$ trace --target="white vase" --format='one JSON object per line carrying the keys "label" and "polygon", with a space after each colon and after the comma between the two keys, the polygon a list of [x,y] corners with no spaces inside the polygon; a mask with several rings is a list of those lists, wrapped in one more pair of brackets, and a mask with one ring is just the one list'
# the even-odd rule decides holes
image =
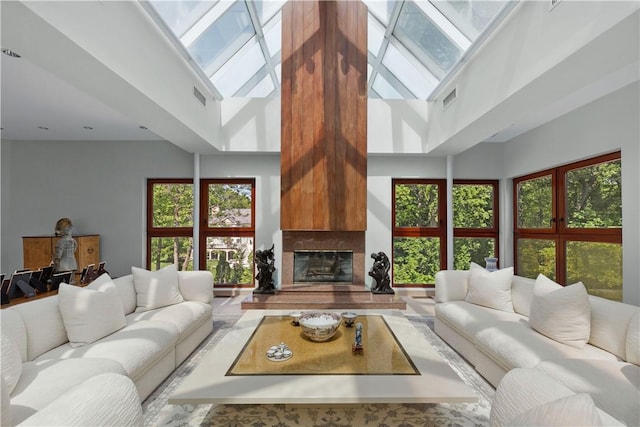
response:
{"label": "white vase", "polygon": [[497,264],[498,262],[498,258],[490,257],[486,257],[488,258],[484,258],[486,265],[486,270],[492,272],[498,270]]}

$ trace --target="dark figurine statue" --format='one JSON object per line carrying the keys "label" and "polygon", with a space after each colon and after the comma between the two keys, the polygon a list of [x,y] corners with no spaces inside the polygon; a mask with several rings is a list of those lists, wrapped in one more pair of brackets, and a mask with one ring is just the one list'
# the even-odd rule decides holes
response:
{"label": "dark figurine statue", "polygon": [[394,290],[390,287],[390,278],[389,273],[390,267],[390,263],[388,258],[384,252],[379,252],[377,253],[372,253],[370,257],[374,259],[374,263],[368,274],[376,281],[376,285],[371,287],[371,293],[382,294],[394,294]]}
{"label": "dark figurine statue", "polygon": [[258,287],[252,292],[257,293],[275,293],[275,287],[273,278],[273,274],[275,270],[274,261],[275,263],[274,254],[274,244],[269,250],[257,250],[255,255],[256,265],[258,272],[255,278],[258,280]]}

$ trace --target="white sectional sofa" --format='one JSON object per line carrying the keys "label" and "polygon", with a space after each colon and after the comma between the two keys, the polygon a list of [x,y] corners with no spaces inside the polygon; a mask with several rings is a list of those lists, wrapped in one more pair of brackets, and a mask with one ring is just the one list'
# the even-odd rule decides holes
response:
{"label": "white sectional sofa", "polygon": [[3,425],[138,425],[141,421],[141,402],[212,332],[213,277],[207,271],[179,272],[171,266],[154,273],[132,267],[132,275],[113,279],[104,274],[85,288],[62,284],[57,295],[17,305],[0,311],[2,338],[2,373],[3,395]]}
{"label": "white sectional sofa", "polygon": [[[498,388],[492,407],[491,425],[509,425],[515,416],[533,409],[538,404],[547,404],[570,395],[587,395],[594,402],[603,425],[640,425],[640,322],[640,307],[625,304],[587,295],[581,283],[562,288],[542,276],[534,280],[513,275],[511,270],[508,287],[498,286],[479,299],[471,297],[480,285],[491,288],[490,273],[475,273],[473,268],[469,271],[441,271],[436,274],[435,332],[471,363],[481,375]],[[507,271],[499,270],[503,278],[509,277]],[[484,282],[478,280],[473,274],[485,277]]]}

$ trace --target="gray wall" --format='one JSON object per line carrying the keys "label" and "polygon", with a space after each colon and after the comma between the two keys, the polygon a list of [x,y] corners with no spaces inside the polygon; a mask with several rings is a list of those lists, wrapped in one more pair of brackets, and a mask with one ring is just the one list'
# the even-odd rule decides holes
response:
{"label": "gray wall", "polygon": [[74,224],[74,234],[101,234],[101,255],[110,273],[117,276],[128,274],[131,266],[142,266],[145,234],[146,177],[193,177],[193,156],[174,145],[164,142],[121,142],[87,141],[57,142],[2,141],[2,254],[0,270],[6,274],[22,267],[22,235],[52,235],[57,219],[68,216]]}
{"label": "gray wall", "polygon": [[[640,186],[640,130],[639,126],[640,108],[640,84],[637,82],[507,142],[504,146],[504,177],[507,179],[619,150],[622,154],[623,276],[623,298],[625,302],[640,306],[640,222],[638,218],[640,207],[638,187]],[[504,230],[510,235],[512,231],[512,222]]]}

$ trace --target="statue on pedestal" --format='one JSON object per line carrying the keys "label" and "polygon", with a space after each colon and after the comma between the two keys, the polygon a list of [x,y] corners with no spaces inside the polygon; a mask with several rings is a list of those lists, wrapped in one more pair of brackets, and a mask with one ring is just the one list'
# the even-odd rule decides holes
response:
{"label": "statue on pedestal", "polygon": [[55,231],[56,236],[61,236],[63,237],[56,242],[54,256],[54,272],[60,272],[73,271],[77,270],[77,262],[75,256],[75,252],[78,246],[76,241],[72,237],[72,224],[69,218],[63,218],[57,221]]}
{"label": "statue on pedestal", "polygon": [[394,290],[390,287],[390,278],[389,273],[390,267],[390,263],[388,258],[384,252],[379,252],[377,253],[372,253],[370,257],[374,259],[374,263],[368,274],[376,281],[376,285],[371,287],[371,293],[382,294],[394,294]]}
{"label": "statue on pedestal", "polygon": [[275,293],[275,287],[273,278],[273,274],[275,270],[274,245],[268,250],[257,250],[255,255],[256,265],[258,272],[255,277],[258,281],[258,287],[252,292],[257,293]]}

